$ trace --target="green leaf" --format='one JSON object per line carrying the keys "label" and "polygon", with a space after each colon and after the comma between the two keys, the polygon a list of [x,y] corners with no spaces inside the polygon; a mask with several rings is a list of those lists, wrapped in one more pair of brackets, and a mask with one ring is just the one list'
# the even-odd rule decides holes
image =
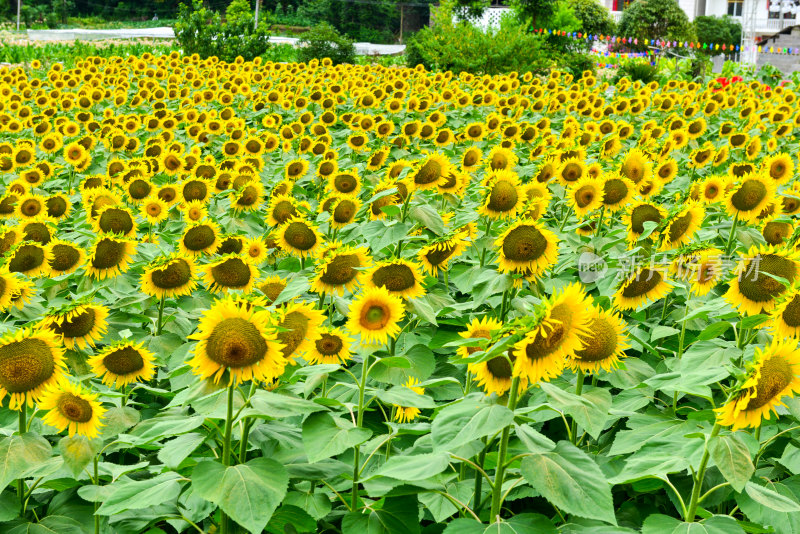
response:
{"label": "green leaf", "polygon": [[8,534],[86,534],[83,525],[74,519],[63,516],[54,515],[45,517],[39,523],[26,523],[5,531]]}
{"label": "green leaf", "polygon": [[47,461],[52,456],[52,449],[48,441],[37,434],[28,432],[21,435],[13,435],[0,440],[0,492],[12,481],[21,477],[28,471]]}
{"label": "green leaf", "polygon": [[276,513],[270,522],[271,524],[275,521],[275,517],[285,508],[290,505],[301,509],[308,513],[312,518],[318,520],[323,518],[332,510],[332,505],[328,496],[320,492],[311,493],[297,492],[289,492],[283,501],[283,506]]}
{"label": "green leaf", "polygon": [[145,444],[154,441],[159,441],[165,437],[177,435],[189,432],[201,426],[204,421],[204,417],[200,416],[172,415],[167,415],[148,419],[139,424],[129,434],[138,438],[133,441],[137,444]]}
{"label": "green leaf", "polygon": [[450,463],[450,458],[448,454],[444,453],[434,453],[412,456],[394,456],[389,458],[372,476],[383,476],[392,478],[403,481],[415,481],[427,479],[446,470]]}
{"label": "green leaf", "polygon": [[271,534],[304,533],[309,532],[313,532],[317,530],[317,524],[313,517],[302,508],[295,506],[291,506],[284,503],[279,509],[275,511],[266,527],[266,531]]}
{"label": "green leaf", "polygon": [[796,475],[800,473],[800,449],[788,442],[781,457],[778,461],[788,469],[792,473]]}
{"label": "green leaf", "polygon": [[747,446],[734,433],[725,435],[719,435],[709,441],[709,451],[711,457],[726,480],[736,492],[741,492],[754,473],[755,469]]}
{"label": "green leaf", "polygon": [[326,410],[326,408],[318,403],[295,397],[276,393],[264,390],[258,390],[251,399],[251,407],[260,415],[276,418],[281,418],[317,412]]}
{"label": "green leaf", "polygon": [[587,389],[581,396],[561,389],[554,385],[543,381],[540,386],[547,394],[552,405],[562,411],[573,417],[581,427],[585,428],[589,435],[596,439],[602,431],[608,416],[608,412],[612,402],[611,395],[607,390],[600,388]]}
{"label": "green leaf", "polygon": [[10,521],[18,516],[19,510],[19,501],[17,496],[10,492],[2,492],[0,495],[0,522]]}
{"label": "green leaf", "polygon": [[658,514],[654,514],[647,517],[643,524],[642,530],[642,534],[744,534],[744,530],[739,525],[735,519],[729,516],[713,516],[700,522],[686,523],[665,515]]}
{"label": "green leaf", "polygon": [[380,382],[402,385],[406,383],[408,379],[413,377],[422,380],[426,380],[432,374],[435,367],[435,360],[433,351],[425,345],[417,344],[404,351],[404,356],[410,365],[407,367],[398,366],[393,359],[384,358],[376,362],[369,376]]}
{"label": "green leaf", "polygon": [[438,211],[432,207],[426,204],[418,204],[409,209],[409,214],[410,218],[418,222],[423,226],[437,235],[442,235],[444,232],[444,223]]}
{"label": "green leaf", "polygon": [[660,514],[650,514],[645,520],[642,526],[642,534],[659,534],[670,533],[675,529],[681,525],[681,521],[672,517]]}
{"label": "green leaf", "polygon": [[217,505],[236,522],[254,533],[261,533],[286,494],[289,478],[283,466],[274,460],[266,458],[258,458],[241,465],[227,467],[215,460],[205,460],[197,464],[192,473],[192,487],[198,496]]}
{"label": "green leaf", "polygon": [[168,472],[146,480],[135,481],[128,478],[122,478],[107,487],[112,488],[108,497],[98,509],[97,514],[111,516],[129,510],[137,510],[167,503],[177,498],[181,490],[181,486],[178,480],[182,477],[178,473]]}
{"label": "green leaf", "polygon": [[758,503],[766,507],[779,512],[788,512],[786,513],[800,512],[800,505],[797,501],[765,487],[748,481],[745,486],[745,491],[748,496]]}
{"label": "green leaf", "polygon": [[[646,443],[668,440],[681,436],[689,431],[689,425],[684,421],[676,419],[664,420],[654,416],[640,416],[634,420],[638,422],[653,421],[648,423],[635,426],[628,430],[624,430],[617,433],[609,453],[610,456],[628,454],[640,450]],[[631,425],[634,419],[630,418],[628,424]]]}
{"label": "green leaf", "polygon": [[601,520],[609,523],[616,524],[611,488],[600,468],[585,452],[566,441],[559,441],[553,451],[528,456],[523,459],[521,465],[521,472],[525,479],[545,498],[557,507],[569,513],[582,517]]}
{"label": "green leaf", "polygon": [[412,495],[394,497],[387,497],[380,508],[370,508],[368,513],[350,512],[345,515],[342,521],[342,534],[420,534],[420,524],[418,514],[418,504],[416,496]]}
{"label": "green leaf", "polygon": [[401,386],[396,386],[386,390],[380,389],[376,391],[377,396],[384,404],[397,405],[403,407],[414,407],[424,409],[435,408],[436,404],[431,398],[425,395],[419,394],[407,387]]}
{"label": "green leaf", "polygon": [[697,336],[697,340],[701,341],[714,339],[720,336],[724,333],[731,327],[731,322],[723,321],[713,323],[708,326]]}
{"label": "green leaf", "polygon": [[105,439],[114,437],[132,427],[138,423],[140,419],[138,411],[131,407],[113,407],[106,411],[103,421],[104,425],[101,432],[101,437]]}
{"label": "green leaf", "polygon": [[460,446],[482,437],[496,433],[512,423],[515,415],[504,406],[477,401],[473,396],[450,405],[444,408],[436,414],[431,427],[431,437],[435,450],[450,451]]}
{"label": "green leaf", "polygon": [[371,435],[371,430],[356,427],[351,421],[338,417],[334,417],[327,413],[313,413],[303,422],[302,431],[302,438],[308,461],[312,463],[337,455],[367,440]]}
{"label": "green leaf", "polygon": [[158,459],[168,467],[172,469],[177,469],[181,462],[185,459],[199,446],[205,441],[206,437],[204,434],[196,433],[188,433],[164,443],[157,455]]}
{"label": "green leaf", "polygon": [[540,514],[526,513],[520,513],[506,520],[499,520],[487,526],[472,519],[459,518],[449,522],[442,534],[555,534],[559,531],[548,518]]}
{"label": "green leaf", "polygon": [[650,338],[651,342],[668,337],[674,335],[679,334],[680,330],[667,326],[660,325],[653,328]]}
{"label": "green leaf", "polygon": [[59,442],[58,447],[65,464],[70,470],[77,479],[81,473],[103,447],[103,441],[98,439],[91,439],[78,434],[72,436],[63,437]]}

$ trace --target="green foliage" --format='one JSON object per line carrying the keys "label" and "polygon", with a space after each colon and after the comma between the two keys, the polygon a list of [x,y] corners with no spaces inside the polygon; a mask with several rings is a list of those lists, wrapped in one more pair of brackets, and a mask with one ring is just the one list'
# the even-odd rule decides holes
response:
{"label": "green foliage", "polygon": [[580,31],[593,35],[613,35],[616,30],[616,26],[610,14],[609,10],[599,3],[598,0],[568,0],[568,5],[572,10],[575,16],[580,22]]}
{"label": "green foliage", "polygon": [[637,0],[623,11],[622,17],[617,28],[617,32],[620,36],[638,38],[640,42],[646,40],[660,39],[680,41],[696,41],[694,29],[687,16],[676,0]]}
{"label": "green foliage", "polygon": [[627,78],[633,81],[639,81],[646,84],[657,79],[658,75],[658,69],[657,67],[641,61],[630,61],[625,63],[618,69],[614,79],[615,83],[623,78]]}
{"label": "green foliage", "polygon": [[549,20],[551,16],[555,13],[558,3],[551,0],[512,0],[511,5],[520,20],[524,23],[530,24],[534,28],[542,25],[544,21]]}
{"label": "green foliage", "polygon": [[330,58],[334,64],[349,63],[355,63],[355,48],[352,41],[343,36],[332,26],[326,23],[321,23],[313,28],[303,36],[299,43],[298,61],[305,62],[315,59]]}
{"label": "green foliage", "polygon": [[722,17],[710,16],[700,16],[694,19],[694,23],[697,40],[702,43],[724,45],[738,44],[741,40],[742,28],[739,22],[726,15]]}
{"label": "green foliage", "polygon": [[203,7],[201,0],[193,0],[192,8],[181,4],[179,17],[174,26],[177,41],[186,54],[196,54],[204,58],[215,56],[221,60],[231,62],[240,56],[247,60],[251,60],[266,53],[269,47],[268,17],[262,16],[257,27],[248,0],[233,0],[227,9],[224,23],[219,14]]}

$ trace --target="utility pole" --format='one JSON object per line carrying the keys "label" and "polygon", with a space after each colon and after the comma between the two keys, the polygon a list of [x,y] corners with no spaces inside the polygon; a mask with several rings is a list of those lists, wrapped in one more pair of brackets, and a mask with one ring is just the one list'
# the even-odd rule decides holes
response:
{"label": "utility pole", "polygon": [[260,4],[260,0],[255,0],[255,26],[256,30],[258,26],[259,12]]}
{"label": "utility pole", "polygon": [[17,0],[17,28],[16,26],[17,31],[20,31],[20,23],[21,5],[21,1],[23,0]]}

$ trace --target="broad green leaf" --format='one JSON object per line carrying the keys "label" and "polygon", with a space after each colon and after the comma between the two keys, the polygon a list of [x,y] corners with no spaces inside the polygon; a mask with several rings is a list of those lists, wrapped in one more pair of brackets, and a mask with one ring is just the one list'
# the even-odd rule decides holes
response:
{"label": "broad green leaf", "polygon": [[770,489],[752,482],[746,482],[745,491],[753,500],[762,505],[778,512],[785,512],[789,513],[800,512],[800,504],[794,499],[790,498]]}
{"label": "broad green leaf", "polygon": [[431,429],[431,436],[435,450],[449,451],[479,438],[496,433],[513,422],[514,414],[507,408],[503,406],[476,401],[474,397],[470,397],[446,407],[437,413],[433,421]]}
{"label": "broad green leaf", "polygon": [[19,512],[19,500],[16,494],[10,492],[0,492],[0,522],[10,521],[18,516]]}
{"label": "broad green leaf", "polygon": [[44,518],[37,523],[26,523],[15,527],[9,530],[3,530],[7,534],[86,534],[83,525],[74,519],[63,516],[52,515]]}
{"label": "broad green leaf", "polygon": [[697,340],[701,341],[714,339],[720,336],[727,331],[731,326],[731,322],[723,321],[713,323],[708,326],[697,336]]}
{"label": "broad green leaf", "polygon": [[146,480],[134,480],[127,478],[120,479],[109,486],[112,490],[108,497],[98,509],[97,514],[111,516],[129,510],[137,510],[167,503],[177,498],[181,490],[181,486],[179,482],[180,475],[173,472],[167,472]]}
{"label": "broad green leaf", "polygon": [[356,427],[351,421],[325,413],[313,413],[303,422],[302,431],[302,438],[308,461],[312,463],[337,455],[367,440],[371,435],[371,430]]}
{"label": "broad green leaf", "polygon": [[650,514],[645,520],[642,526],[642,534],[661,534],[670,533],[681,525],[681,521],[672,517],[661,514]]}
{"label": "broad green leaf", "polygon": [[555,534],[559,531],[548,518],[540,514],[522,513],[513,516],[506,520],[499,520],[488,525],[476,522],[472,519],[459,518],[449,522],[442,534]]}
{"label": "broad green leaf", "polygon": [[[735,501],[738,504],[748,520],[764,525],[769,525],[773,528],[769,532],[792,534],[800,533],[800,515],[796,512],[779,512],[764,505],[751,497],[747,491],[735,495]],[[792,501],[796,500],[797,495],[785,485],[781,483],[773,483],[769,485],[775,492]],[[748,485],[754,483],[749,481]]]}
{"label": "broad green leaf", "polygon": [[535,430],[528,425],[515,425],[514,427],[516,435],[524,444],[528,452],[545,452],[553,450],[555,448],[556,444],[546,436]]}
{"label": "broad green leaf", "polygon": [[584,452],[567,441],[559,441],[553,451],[527,456],[522,460],[521,472],[525,479],[545,498],[561,510],[578,516],[605,521],[609,523],[616,524],[611,488],[604,475],[594,460]]}
{"label": "broad green leaf", "polygon": [[437,235],[442,235],[444,232],[444,224],[438,211],[432,207],[426,204],[418,204],[409,209],[409,216],[414,220],[418,222],[423,226]]}
{"label": "broad green leaf", "polygon": [[735,491],[741,492],[754,473],[755,469],[747,446],[734,434],[727,434],[717,436],[709,441],[708,445],[711,458],[727,481]]}
{"label": "broad green leaf", "polygon": [[607,390],[600,388],[587,389],[581,396],[561,389],[554,385],[543,381],[540,386],[548,395],[550,403],[555,407],[573,417],[581,427],[585,429],[589,435],[596,439],[602,431],[608,416],[608,412],[612,402],[611,395]]}
{"label": "broad green leaf", "polygon": [[415,495],[406,495],[395,497],[386,497],[380,508],[372,507],[363,513],[359,511],[346,513],[342,521],[342,534],[420,534],[420,523],[418,515],[418,503]]}
{"label": "broad green leaf", "polygon": [[744,530],[739,525],[735,519],[729,516],[713,516],[698,522],[682,522],[674,518],[664,515],[658,514],[654,514],[647,517],[642,528],[642,534],[744,534]]}
{"label": "broad green leaf", "polygon": [[131,407],[113,407],[106,411],[103,421],[104,425],[101,431],[101,437],[105,439],[114,437],[137,424],[140,420],[140,416],[137,410]]}
{"label": "broad green leaf", "polygon": [[275,511],[266,527],[266,532],[273,534],[299,533],[314,532],[317,530],[317,524],[313,517],[303,508],[289,505],[284,503],[279,509]]}
{"label": "broad green leaf", "polygon": [[164,443],[158,452],[157,456],[159,460],[171,469],[177,469],[181,462],[187,458],[208,436],[198,433],[187,433]]}
{"label": "broad green leaf", "polygon": [[403,356],[409,361],[409,367],[404,367],[398,366],[394,362],[385,364],[384,363],[388,358],[382,359],[375,364],[371,372],[370,377],[380,382],[389,383],[396,385],[402,385],[406,383],[409,378],[416,378],[421,381],[430,377],[434,370],[435,366],[435,358],[432,350],[426,346],[421,344],[417,344],[404,351]]}
{"label": "broad green leaf", "polygon": [[680,333],[680,330],[668,326],[660,325],[653,328],[650,339],[652,343],[652,341],[656,341],[663,338],[678,334]]}
{"label": "broad green leaf", "polygon": [[77,478],[95,456],[103,448],[103,441],[98,439],[91,439],[78,434],[71,436],[63,437],[59,442],[58,448],[60,452],[65,464],[73,474]]}
{"label": "broad green leaf", "polygon": [[157,441],[169,436],[173,436],[189,432],[203,425],[204,420],[203,416],[168,415],[145,420],[132,429],[129,435],[137,437],[134,441],[137,444],[145,444],[153,441]]}
{"label": "broad green leaf", "polygon": [[394,456],[389,458],[372,476],[383,476],[405,481],[413,481],[424,480],[440,473],[446,470],[450,463],[449,455],[445,453],[434,453],[412,456]]}
{"label": "broad green leaf", "polygon": [[192,474],[192,487],[197,495],[217,505],[236,522],[256,534],[261,533],[286,494],[289,478],[283,466],[274,460],[266,458],[258,458],[241,465],[227,467],[215,460],[204,460],[196,465]]}
{"label": "broad green leaf", "polygon": [[788,442],[781,457],[778,461],[794,474],[800,474],[800,449]]}
{"label": "broad green leaf", "polygon": [[380,389],[375,392],[377,396],[384,404],[396,405],[404,407],[414,407],[423,409],[436,408],[435,402],[428,396],[419,394],[407,387],[401,386],[396,386],[386,390]]}
{"label": "broad green leaf", "polygon": [[317,412],[326,410],[326,408],[318,403],[295,397],[276,393],[260,389],[255,394],[251,399],[251,406],[258,414],[275,418],[281,418]]}
{"label": "broad green leaf", "polygon": [[[638,425],[628,430],[623,430],[617,433],[609,453],[611,456],[631,453],[640,449],[647,443],[673,439],[688,432],[689,427],[686,422],[678,419],[665,420],[652,416],[643,416],[654,422]],[[643,418],[636,421],[644,422]]]}
{"label": "broad green leaf", "polygon": [[328,496],[321,492],[309,493],[294,491],[296,492],[289,492],[284,499],[282,508],[278,510],[271,521],[272,524],[276,517],[282,510],[288,506],[297,507],[306,512],[314,519],[318,520],[323,518],[332,510],[332,505]]}
{"label": "broad green leaf", "polygon": [[39,435],[30,432],[20,435],[16,434],[0,440],[0,491],[6,487],[10,482],[22,476],[28,471],[47,461],[52,456],[52,449],[48,441]]}

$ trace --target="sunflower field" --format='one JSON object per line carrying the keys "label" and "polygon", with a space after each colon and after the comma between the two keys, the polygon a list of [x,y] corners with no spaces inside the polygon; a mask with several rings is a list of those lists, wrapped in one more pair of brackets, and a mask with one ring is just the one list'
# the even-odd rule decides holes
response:
{"label": "sunflower field", "polygon": [[800,365],[800,226],[800,181],[794,180],[800,115],[793,83],[771,88],[756,81],[616,83],[555,72],[547,78],[511,73],[491,77],[372,66],[203,60],[176,54],[81,59],[71,68],[40,64],[0,70],[0,425],[0,530],[4,533],[252,533],[435,534],[800,533]]}

